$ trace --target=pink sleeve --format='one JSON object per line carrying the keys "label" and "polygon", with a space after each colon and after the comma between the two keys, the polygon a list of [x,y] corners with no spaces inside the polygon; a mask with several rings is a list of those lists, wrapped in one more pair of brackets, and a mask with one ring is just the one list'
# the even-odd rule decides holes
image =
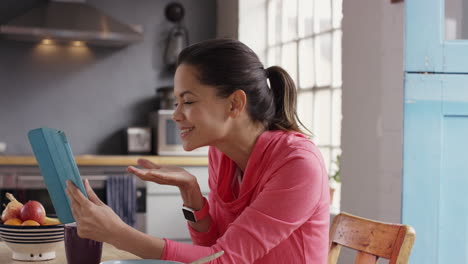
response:
{"label": "pink sleeve", "polygon": [[[263,256],[286,239],[297,229],[312,216],[314,211],[322,196],[323,184],[326,179],[325,170],[319,158],[309,152],[287,158],[281,168],[274,173],[264,187],[262,191],[256,198],[229,227],[225,234],[217,240],[213,246],[209,247],[195,246],[167,240],[164,256],[167,259],[184,262],[189,262],[221,250],[225,251],[225,255],[209,263],[237,264],[246,263],[252,263]],[[307,245],[313,247],[315,245]]]}

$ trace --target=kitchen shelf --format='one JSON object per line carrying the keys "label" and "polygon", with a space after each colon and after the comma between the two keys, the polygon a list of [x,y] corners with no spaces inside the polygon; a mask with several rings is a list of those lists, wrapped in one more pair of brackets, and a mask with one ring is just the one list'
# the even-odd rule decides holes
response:
{"label": "kitchen shelf", "polygon": [[[145,158],[157,164],[184,166],[208,166],[208,158],[205,156],[133,156],[119,156],[87,155],[81,155],[79,156],[75,156],[75,160],[78,166],[122,166],[137,165],[138,158]],[[9,166],[13,165],[20,166],[38,166],[34,156],[0,156],[0,166],[4,165]]]}

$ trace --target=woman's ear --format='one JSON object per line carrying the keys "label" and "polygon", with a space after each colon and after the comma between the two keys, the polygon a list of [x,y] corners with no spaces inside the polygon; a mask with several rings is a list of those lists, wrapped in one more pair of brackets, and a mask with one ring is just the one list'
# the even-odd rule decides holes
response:
{"label": "woman's ear", "polygon": [[229,112],[232,117],[237,117],[245,108],[247,102],[247,98],[245,92],[239,89],[237,90],[229,96],[230,107]]}

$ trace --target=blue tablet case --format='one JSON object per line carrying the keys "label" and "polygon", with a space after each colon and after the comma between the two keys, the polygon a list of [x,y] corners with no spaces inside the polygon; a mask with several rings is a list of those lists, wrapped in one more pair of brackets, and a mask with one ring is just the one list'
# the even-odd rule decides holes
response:
{"label": "blue tablet case", "polygon": [[81,179],[80,174],[66,136],[63,131],[45,127],[29,130],[28,137],[46,185],[55,210],[60,221],[62,224],[76,222],[71,212],[70,201],[65,192],[67,180],[71,180],[87,198],[87,194]]}

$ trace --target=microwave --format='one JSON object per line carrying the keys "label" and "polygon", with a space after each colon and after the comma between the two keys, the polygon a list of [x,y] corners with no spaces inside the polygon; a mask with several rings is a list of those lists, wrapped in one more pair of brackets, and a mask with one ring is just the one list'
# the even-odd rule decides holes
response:
{"label": "microwave", "polygon": [[203,147],[190,151],[185,151],[183,148],[182,142],[180,138],[180,131],[178,128],[176,122],[172,118],[174,111],[173,109],[161,109],[156,112],[152,113],[151,121],[152,125],[153,133],[153,147],[155,154],[162,156],[208,156],[208,147]]}

